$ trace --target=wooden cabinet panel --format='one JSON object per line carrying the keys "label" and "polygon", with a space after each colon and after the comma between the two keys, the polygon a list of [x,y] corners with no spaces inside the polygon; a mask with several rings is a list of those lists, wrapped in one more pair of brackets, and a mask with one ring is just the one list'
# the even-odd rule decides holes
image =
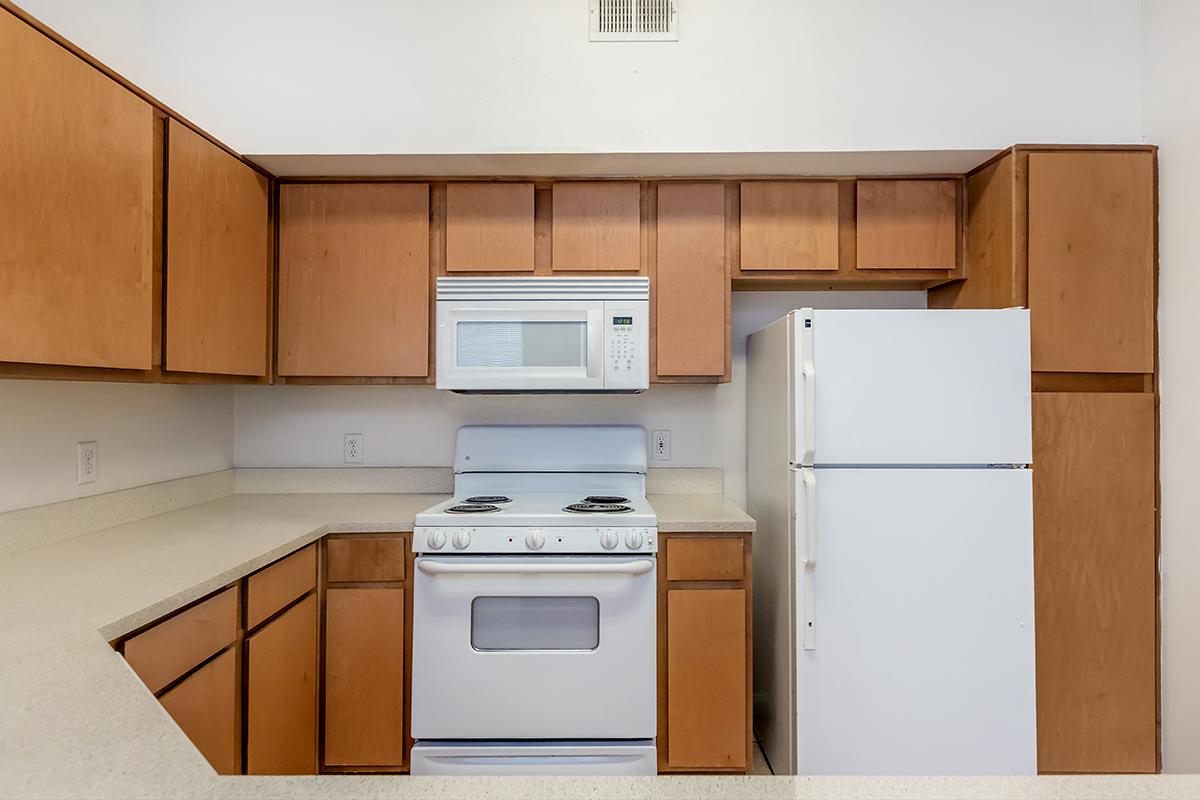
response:
{"label": "wooden cabinet panel", "polygon": [[566,181],[552,184],[552,269],[558,271],[641,271],[641,185],[636,182],[584,182]]}
{"label": "wooden cabinet panel", "polygon": [[284,185],[280,191],[280,261],[278,373],[285,376],[427,376],[429,355],[429,188],[427,184],[360,184]]}
{"label": "wooden cabinet panel", "polygon": [[237,774],[241,772],[241,761],[238,740],[236,707],[240,693],[235,649],[230,648],[188,677],[160,698],[160,702],[171,717],[219,774]]}
{"label": "wooden cabinet panel", "polygon": [[352,582],[403,581],[405,577],[406,545],[404,537],[399,535],[387,537],[365,536],[361,537],[331,538],[326,541],[327,578],[328,582]]}
{"label": "wooden cabinet panel", "polygon": [[248,639],[247,646],[247,720],[246,761],[248,774],[315,774],[317,762],[317,602],[315,593],[310,595]]}
{"label": "wooden cabinet panel", "polygon": [[9,13],[0,13],[0,74],[5,77],[0,106],[0,361],[137,369],[152,368],[153,324],[152,270],[155,121],[148,104]]}
{"label": "wooden cabinet panel", "polygon": [[744,578],[744,552],[742,539],[718,537],[706,538],[681,538],[673,536],[666,541],[667,555],[667,579],[671,581],[699,581],[728,580],[739,581]]}
{"label": "wooden cabinet panel", "polygon": [[534,187],[532,183],[498,183],[449,183],[446,194],[446,267],[448,271],[489,272],[530,271],[534,270]]}
{"label": "wooden cabinet panel", "polygon": [[747,710],[746,591],[742,589],[685,589],[667,591],[667,765],[672,768],[745,768],[747,764]]}
{"label": "wooden cabinet panel", "polygon": [[405,735],[404,712],[405,680],[404,676],[405,590],[393,588],[329,588],[326,595],[324,764],[331,766],[400,766],[404,761]]}
{"label": "wooden cabinet panel", "polygon": [[837,182],[743,182],[740,187],[740,246],[742,270],[837,270],[839,265],[839,191]]}
{"label": "wooden cabinet panel", "polygon": [[314,543],[250,576],[246,583],[246,627],[250,630],[297,598],[314,589],[316,584],[316,560],[317,544]]}
{"label": "wooden cabinet panel", "polygon": [[713,183],[664,183],[658,187],[657,208],[657,256],[652,291],[655,315],[656,376],[724,376],[730,339],[727,317],[730,289],[725,243],[725,186]]}
{"label": "wooden cabinet panel", "polygon": [[857,185],[857,268],[862,269],[936,269],[953,270],[957,265],[959,237],[958,208],[958,180],[858,180]]}
{"label": "wooden cabinet panel", "polygon": [[165,318],[166,370],[259,376],[267,374],[267,338],[270,272],[267,179],[185,126],[169,119],[167,131],[166,298]]}
{"label": "wooden cabinet panel", "polygon": [[1039,770],[1046,772],[1156,772],[1156,609],[1154,396],[1150,394],[1038,393],[1033,400],[1037,693]]}
{"label": "wooden cabinet panel", "polygon": [[238,587],[234,586],[194,606],[159,623],[126,641],[123,646],[123,654],[130,666],[152,692],[157,692],[192,668],[233,642],[237,636],[238,620]]}
{"label": "wooden cabinet panel", "polygon": [[1033,370],[1056,372],[1154,372],[1154,253],[1155,197],[1154,154],[1147,152],[1063,152],[1031,152],[1028,157],[1028,285],[1031,314]]}

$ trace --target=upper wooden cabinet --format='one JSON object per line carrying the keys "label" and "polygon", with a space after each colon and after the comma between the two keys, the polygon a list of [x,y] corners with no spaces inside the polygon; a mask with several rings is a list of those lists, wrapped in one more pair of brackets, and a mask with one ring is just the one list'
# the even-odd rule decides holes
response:
{"label": "upper wooden cabinet", "polygon": [[283,185],[280,190],[280,260],[278,373],[283,376],[427,376],[429,360],[429,188],[427,184],[349,184]]}
{"label": "upper wooden cabinet", "polygon": [[1028,153],[1028,285],[1034,371],[1148,373],[1154,371],[1154,261],[1155,181],[1154,153],[1148,152],[1054,151]]}
{"label": "upper wooden cabinet", "polygon": [[796,182],[763,181],[759,182],[743,182],[740,187],[740,265],[742,270],[837,270],[839,266],[839,189],[837,183],[824,181]]}
{"label": "upper wooden cabinet", "polygon": [[493,272],[532,271],[534,267],[534,187],[532,183],[449,183],[446,190],[446,269],[451,272]]}
{"label": "upper wooden cabinet", "polygon": [[727,377],[730,334],[729,329],[730,282],[726,255],[725,186],[718,183],[662,183],[657,189],[657,242],[656,263],[652,279],[653,326],[651,339],[655,378],[705,378],[713,382]]}
{"label": "upper wooden cabinet", "polygon": [[267,374],[270,274],[267,179],[185,126],[170,119],[167,129],[166,301],[165,316],[166,370],[259,376]]}
{"label": "upper wooden cabinet", "polygon": [[857,268],[862,269],[930,269],[953,270],[957,267],[959,242],[958,191],[960,181],[953,179],[939,180],[858,180],[857,185]]}
{"label": "upper wooden cabinet", "polygon": [[641,185],[636,182],[581,182],[567,181],[553,183],[552,194],[553,234],[552,247],[552,268],[556,271],[639,271],[641,267]]}
{"label": "upper wooden cabinet", "polygon": [[0,70],[5,85],[0,94],[0,361],[148,370],[153,365],[153,271],[154,115],[150,105],[11,14],[0,12]]}

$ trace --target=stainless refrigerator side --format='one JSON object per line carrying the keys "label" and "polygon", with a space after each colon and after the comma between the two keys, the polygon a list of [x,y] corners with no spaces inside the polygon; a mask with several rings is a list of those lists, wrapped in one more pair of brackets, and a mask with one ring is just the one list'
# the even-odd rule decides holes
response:
{"label": "stainless refrigerator side", "polygon": [[753,598],[754,728],[775,774],[796,774],[795,727],[796,692],[795,635],[796,588],[793,507],[795,472],[789,466],[790,443],[794,440],[791,388],[794,384],[792,370],[793,314],[788,315],[747,338],[748,511],[757,522],[753,551],[754,587]]}

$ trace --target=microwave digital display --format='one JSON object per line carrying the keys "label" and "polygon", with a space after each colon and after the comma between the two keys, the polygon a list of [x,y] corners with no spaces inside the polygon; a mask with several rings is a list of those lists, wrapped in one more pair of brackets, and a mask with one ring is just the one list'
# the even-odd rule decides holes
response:
{"label": "microwave digital display", "polygon": [[616,316],[612,318],[612,325],[633,325],[633,320],[632,316]]}

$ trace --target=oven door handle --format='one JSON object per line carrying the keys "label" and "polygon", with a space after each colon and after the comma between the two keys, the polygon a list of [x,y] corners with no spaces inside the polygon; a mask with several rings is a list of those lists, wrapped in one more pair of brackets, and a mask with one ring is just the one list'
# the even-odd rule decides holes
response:
{"label": "oven door handle", "polygon": [[434,575],[504,574],[521,575],[597,574],[606,575],[642,575],[652,570],[655,564],[650,558],[626,562],[610,563],[569,564],[560,563],[543,565],[528,563],[507,564],[503,563],[481,563],[459,564],[442,561],[417,561],[417,568],[425,574]]}

